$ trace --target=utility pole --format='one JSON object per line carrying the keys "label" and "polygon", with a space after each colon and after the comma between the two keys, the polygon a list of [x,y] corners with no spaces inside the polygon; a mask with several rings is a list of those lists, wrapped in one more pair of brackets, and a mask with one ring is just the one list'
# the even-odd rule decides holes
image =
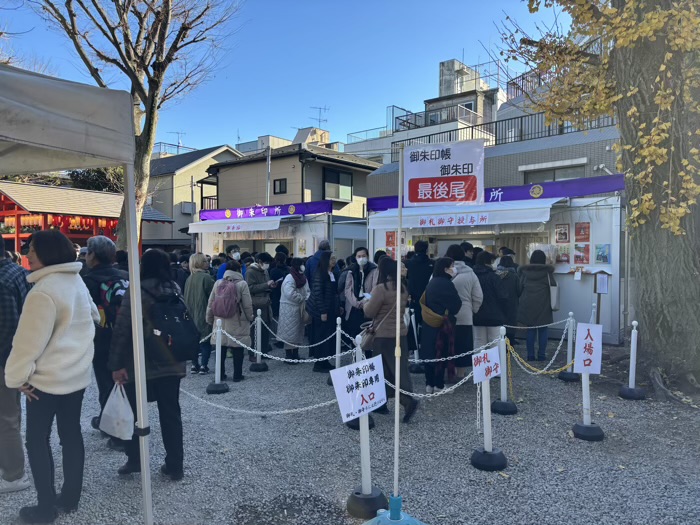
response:
{"label": "utility pole", "polygon": [[[196,212],[195,193],[195,185],[194,178],[195,177],[191,176],[191,199],[192,205],[193,217]],[[196,234],[191,234],[191,253],[196,253]]]}
{"label": "utility pole", "polygon": [[317,122],[317,126],[316,127],[320,129],[322,124],[328,122],[328,120],[323,118],[322,118],[324,113],[329,111],[331,109],[325,106],[321,107],[312,107],[310,108],[318,111],[318,117],[310,117],[311,119],[316,121]]}

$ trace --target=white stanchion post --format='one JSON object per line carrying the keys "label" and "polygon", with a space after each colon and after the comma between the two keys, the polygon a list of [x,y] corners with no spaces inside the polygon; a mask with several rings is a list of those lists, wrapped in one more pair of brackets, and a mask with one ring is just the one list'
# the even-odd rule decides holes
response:
{"label": "white stanchion post", "polygon": [[341,353],[342,335],[341,324],[342,322],[341,317],[337,317],[336,322],[336,346],[335,363],[335,367],[340,369],[341,363]]}
{"label": "white stanchion post", "polygon": [[646,398],[646,389],[636,387],[636,367],[638,340],[638,322],[633,320],[632,325],[630,355],[630,362],[628,386],[623,385],[620,389],[619,394],[623,399],[634,400],[642,400]]}
{"label": "white stanchion post", "polygon": [[592,324],[596,324],[597,310],[597,305],[598,304],[594,303],[592,305],[592,310],[590,319],[589,323]]}
{"label": "white stanchion post", "polygon": [[488,378],[480,384],[481,390],[483,418],[484,448],[485,451],[489,453],[493,452],[492,438],[491,417],[490,381]]}
{"label": "white stanchion post", "polygon": [[268,364],[262,362],[262,318],[261,316],[262,312],[259,308],[255,320],[255,336],[256,362],[250,365],[250,371],[255,372],[263,372],[268,370]]}
{"label": "white stanchion post", "polygon": [[582,393],[583,401],[582,399],[583,409],[583,424],[589,426],[590,426],[592,422],[591,417],[591,411],[590,388],[590,374],[586,372],[581,374],[582,389]]}
{"label": "white stanchion post", "polygon": [[207,386],[206,390],[207,394],[220,394],[228,392],[229,388],[227,383],[221,381],[222,369],[221,371],[222,357],[222,320],[217,318],[215,326],[215,381]]}
{"label": "white stanchion post", "polygon": [[505,326],[500,326],[500,338],[498,344],[499,349],[500,371],[499,383],[500,385],[500,399],[493,402],[491,408],[492,412],[502,415],[514,415],[518,411],[516,406],[514,400],[508,400],[508,362],[507,357],[506,330]]}
{"label": "white stanchion post", "polygon": [[[372,491],[371,470],[370,457],[369,426],[368,414],[360,416],[360,432],[361,462],[361,489],[363,495],[370,495]],[[362,360],[362,351],[359,345],[356,349],[356,361],[359,362]]]}
{"label": "white stanchion post", "polygon": [[[574,341],[575,321],[573,312],[568,312],[567,328],[567,363],[573,363],[573,350]],[[568,382],[576,382],[580,380],[580,376],[573,372],[573,364],[565,370],[559,373],[558,378],[563,381]]]}

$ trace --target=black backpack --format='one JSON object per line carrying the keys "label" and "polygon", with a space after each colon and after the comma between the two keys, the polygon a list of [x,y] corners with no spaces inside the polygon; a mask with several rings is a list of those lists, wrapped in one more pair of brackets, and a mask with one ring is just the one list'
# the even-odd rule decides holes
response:
{"label": "black backpack", "polygon": [[145,292],[153,298],[153,302],[145,319],[144,328],[144,340],[146,352],[154,356],[162,355],[163,348],[177,361],[196,360],[199,352],[199,346],[200,334],[188,311],[181,295],[174,291],[156,295],[142,288]]}

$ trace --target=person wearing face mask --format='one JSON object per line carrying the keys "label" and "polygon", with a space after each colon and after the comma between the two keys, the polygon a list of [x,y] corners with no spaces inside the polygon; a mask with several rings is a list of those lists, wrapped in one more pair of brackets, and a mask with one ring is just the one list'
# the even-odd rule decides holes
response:
{"label": "person wearing face mask", "polygon": [[[444,256],[435,262],[432,278],[428,284],[424,293],[420,299],[423,323],[420,338],[420,347],[419,351],[421,359],[435,359],[455,354],[455,332],[456,316],[462,307],[462,301],[452,279],[455,273],[454,268],[454,260]],[[445,362],[424,363],[427,393],[440,392],[444,387],[444,376]],[[447,366],[454,369],[454,360],[449,360]]]}
{"label": "person wearing face mask", "polygon": [[368,320],[365,316],[363,309],[364,305],[370,298],[372,290],[376,284],[378,275],[376,264],[369,261],[368,250],[363,247],[359,247],[354,252],[353,256],[356,261],[347,275],[345,283],[345,310],[346,330],[349,335],[354,338],[361,330],[361,324]]}
{"label": "person wearing face mask", "polygon": [[506,309],[508,298],[508,292],[500,277],[496,273],[492,267],[494,255],[486,251],[482,251],[477,255],[474,271],[478,278],[483,292],[483,302],[479,310],[474,316],[474,348],[482,347],[500,336],[500,326],[506,323]]}
{"label": "person wearing face mask", "polygon": [[[260,309],[263,322],[271,327],[271,301],[270,296],[272,289],[276,287],[277,283],[270,279],[268,271],[273,259],[271,255],[265,252],[261,252],[256,255],[256,262],[250,265],[246,274],[246,279],[251,295],[254,312],[257,316],[257,310]],[[270,331],[263,327],[261,341],[261,351],[266,354],[269,352]],[[251,325],[251,337],[254,337],[254,325]],[[255,356],[250,356],[252,362],[255,360]]]}
{"label": "person wearing face mask", "polygon": [[[280,339],[295,345],[304,345],[305,324],[301,313],[310,295],[310,288],[304,273],[305,267],[301,258],[292,258],[289,273],[282,281],[277,334]],[[287,345],[286,354],[287,359],[299,359],[299,353],[298,346]]]}
{"label": "person wearing face mask", "polygon": [[[240,248],[237,244],[233,244],[228,246],[225,252],[227,259],[238,261],[240,262],[241,258]],[[226,270],[226,265],[222,264],[219,268],[217,275],[217,280],[222,279]],[[242,274],[245,278],[246,269],[244,266],[242,269]]]}

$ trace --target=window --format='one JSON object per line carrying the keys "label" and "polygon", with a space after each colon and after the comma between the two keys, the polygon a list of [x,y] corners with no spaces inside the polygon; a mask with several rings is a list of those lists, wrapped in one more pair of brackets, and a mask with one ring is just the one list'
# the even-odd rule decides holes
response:
{"label": "window", "polygon": [[351,202],[353,193],[352,190],[352,173],[339,171],[334,169],[324,168],[323,172],[324,192],[324,200],[336,200],[346,202]]}
{"label": "window", "polygon": [[545,182],[559,181],[586,177],[585,176],[585,166],[582,165],[578,166],[569,166],[560,168],[540,170],[530,171],[525,171],[525,184],[537,184]]}
{"label": "window", "polygon": [[273,190],[274,194],[286,194],[287,192],[287,181],[286,177],[281,179],[275,179],[273,182]]}

